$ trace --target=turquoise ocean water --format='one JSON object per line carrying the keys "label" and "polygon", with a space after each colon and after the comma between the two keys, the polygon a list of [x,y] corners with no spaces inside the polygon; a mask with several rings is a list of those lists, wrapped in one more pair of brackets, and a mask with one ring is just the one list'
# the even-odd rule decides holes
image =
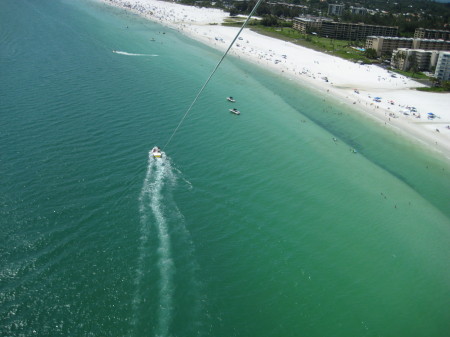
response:
{"label": "turquoise ocean water", "polygon": [[[166,141],[220,57],[220,53],[161,26],[125,12],[90,1],[48,0],[0,1],[0,336],[303,336],[307,337],[390,336],[450,336],[450,166],[447,162],[365,119],[347,107],[237,59],[227,58],[167,148],[164,160],[149,159],[148,150]],[[230,115],[225,96],[235,96],[242,116]]]}

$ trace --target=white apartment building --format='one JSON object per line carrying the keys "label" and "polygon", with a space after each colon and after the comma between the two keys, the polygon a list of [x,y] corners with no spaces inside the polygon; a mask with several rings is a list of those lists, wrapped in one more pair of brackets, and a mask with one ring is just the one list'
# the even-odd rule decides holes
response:
{"label": "white apartment building", "polygon": [[412,66],[415,65],[415,68],[419,71],[429,71],[433,69],[437,64],[439,56],[439,51],[435,50],[412,49],[404,48],[400,48],[393,51],[391,59],[391,67],[399,69],[405,71],[409,71]]}
{"label": "white apartment building", "polygon": [[343,13],[345,6],[344,4],[329,4],[328,7],[328,15],[332,15],[341,16]]}
{"label": "white apartment building", "polygon": [[435,77],[442,81],[450,81],[450,52],[446,51],[442,51],[439,53],[439,57],[436,66]]}

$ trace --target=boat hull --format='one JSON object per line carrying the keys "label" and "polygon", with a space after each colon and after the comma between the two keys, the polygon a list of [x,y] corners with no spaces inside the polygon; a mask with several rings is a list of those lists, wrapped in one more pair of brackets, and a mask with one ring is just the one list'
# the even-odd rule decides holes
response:
{"label": "boat hull", "polygon": [[158,147],[154,147],[151,151],[151,155],[155,158],[162,158],[162,152]]}

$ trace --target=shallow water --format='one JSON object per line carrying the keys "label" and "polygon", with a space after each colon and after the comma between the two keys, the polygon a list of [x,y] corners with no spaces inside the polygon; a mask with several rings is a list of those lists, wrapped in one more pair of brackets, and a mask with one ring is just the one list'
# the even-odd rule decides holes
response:
{"label": "shallow water", "polygon": [[[147,156],[154,144],[163,146],[221,55],[175,32],[118,9],[88,1],[0,2],[0,71],[0,170],[2,177],[0,200],[0,336],[86,336],[443,336],[450,330],[448,315],[450,214],[449,199],[450,181],[449,164],[377,125],[349,108],[233,58],[227,58],[167,148],[165,159],[158,161]],[[227,111],[234,105],[243,113],[236,117]],[[224,99],[232,94],[238,101],[233,105]]]}

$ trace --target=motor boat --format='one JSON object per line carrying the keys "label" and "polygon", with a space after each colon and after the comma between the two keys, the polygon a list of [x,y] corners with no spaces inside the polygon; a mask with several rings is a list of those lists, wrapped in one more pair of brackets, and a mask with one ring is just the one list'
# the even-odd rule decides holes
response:
{"label": "motor boat", "polygon": [[236,102],[234,98],[231,96],[226,98],[228,99],[227,100],[234,103],[235,102]]}
{"label": "motor boat", "polygon": [[236,115],[240,115],[240,111],[239,111],[235,108],[231,109],[229,109],[230,112]]}
{"label": "motor boat", "polygon": [[155,158],[161,158],[162,156],[162,152],[159,147],[155,146],[151,151],[152,156]]}

